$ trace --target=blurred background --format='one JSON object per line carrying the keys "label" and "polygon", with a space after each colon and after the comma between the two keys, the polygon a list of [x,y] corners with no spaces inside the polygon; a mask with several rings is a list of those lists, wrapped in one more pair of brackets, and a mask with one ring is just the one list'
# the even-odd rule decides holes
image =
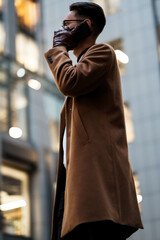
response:
{"label": "blurred background", "polygon": [[[75,1],[67,0],[0,0],[0,240],[49,240],[50,236],[53,202],[57,169],[59,138],[59,115],[65,98],[58,91],[54,83],[54,79],[44,58],[44,52],[51,48],[54,31],[60,28],[65,17],[69,10],[69,5]],[[105,29],[96,42],[106,42],[112,45],[115,50],[120,69],[129,152],[131,166],[133,171],[139,206],[145,230],[140,230],[132,236],[130,240],[160,240],[160,234],[160,0],[92,0],[103,7],[107,18],[107,23]],[[76,62],[72,53],[70,54],[74,65]]]}

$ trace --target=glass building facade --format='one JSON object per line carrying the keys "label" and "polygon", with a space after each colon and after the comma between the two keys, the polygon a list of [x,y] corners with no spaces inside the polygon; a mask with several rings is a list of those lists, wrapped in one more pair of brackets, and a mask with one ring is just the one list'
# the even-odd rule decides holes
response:
{"label": "glass building facade", "polygon": [[43,69],[44,63],[43,48],[42,44],[43,40],[41,35],[42,29],[42,13],[40,1],[28,0],[0,0],[0,227],[0,239],[5,240],[15,240],[19,239],[36,240],[49,239],[50,237],[52,210],[58,156],[59,140],[59,125],[60,111],[64,101],[64,97],[58,92],[54,83],[53,78],[48,77]]}
{"label": "glass building facade", "polygon": [[[140,230],[129,239],[146,240],[156,240],[160,239],[160,212],[158,211],[160,198],[160,171],[159,162],[160,150],[159,146],[160,136],[159,126],[160,118],[160,111],[159,107],[160,97],[159,83],[160,75],[160,23],[160,0],[136,0],[132,1],[122,0],[117,0],[113,1],[107,0],[90,0],[102,6],[107,18],[107,22],[104,30],[97,40],[97,43],[102,42],[106,42],[112,45],[116,53],[121,75],[122,89],[124,104],[125,117],[130,160],[133,171],[138,200],[144,226],[144,230]],[[52,8],[49,0],[44,5],[43,11],[45,28],[44,35],[49,37],[46,40],[46,50],[52,45],[53,29],[57,29],[61,27],[62,20],[65,19],[69,9],[69,5],[76,1],[54,1],[54,8]]]}
{"label": "glass building facade", "polygon": [[4,166],[2,166],[3,183],[1,195],[1,209],[3,212],[3,232],[8,234],[15,235],[29,236],[31,235],[30,226],[30,210],[29,189],[29,185],[28,187],[29,181],[28,176],[24,171],[20,171],[16,169]]}
{"label": "glass building facade", "polygon": [[[60,28],[63,20],[68,12],[70,4],[76,1],[70,0],[53,1],[47,0],[0,0],[0,227],[0,239],[5,240],[49,240],[50,236],[52,213],[58,156],[59,140],[59,123],[60,111],[65,98],[59,93],[55,86],[53,77],[46,63],[43,55],[45,51],[52,47],[52,41],[54,30]],[[160,97],[159,85],[160,73],[160,0],[136,0],[132,1],[120,0],[93,0],[93,2],[100,4],[104,9],[107,19],[107,24],[97,42],[108,42],[115,50],[121,75],[127,136],[131,164],[133,171],[138,200],[145,230],[141,230],[129,239],[148,240],[160,240],[160,219],[159,206],[160,196],[159,191],[160,187],[159,160],[160,151],[159,147],[160,133],[159,129],[160,113],[159,105]],[[75,59],[71,52],[71,57],[76,64]]]}
{"label": "glass building facade", "polygon": [[120,67],[124,105],[125,117],[130,160],[133,171],[137,195],[143,223],[144,227],[144,230],[140,230],[128,239],[149,240],[151,239],[156,240],[160,239],[160,231],[159,227],[160,221],[160,213],[157,211],[160,199],[159,191],[160,187],[159,181],[160,175],[159,158],[160,152],[159,147],[160,133],[158,123],[160,120],[160,113],[158,105],[160,100],[159,81],[160,77],[159,48],[159,33],[160,1],[156,0],[138,1],[139,0],[131,1],[122,0],[116,1],[103,1],[99,0],[94,1],[104,7],[104,2],[114,8],[116,10],[107,14],[107,25],[98,41],[107,42],[113,46],[115,50],[120,50],[127,54],[129,59],[127,64],[120,63]]}

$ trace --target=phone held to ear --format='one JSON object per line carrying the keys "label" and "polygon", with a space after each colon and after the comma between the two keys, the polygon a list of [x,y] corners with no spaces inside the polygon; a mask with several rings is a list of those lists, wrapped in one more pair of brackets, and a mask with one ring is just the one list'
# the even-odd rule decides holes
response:
{"label": "phone held to ear", "polygon": [[79,42],[84,39],[90,35],[91,35],[91,31],[89,27],[87,22],[85,20],[83,23],[79,24],[79,27],[75,33],[73,38],[75,42]]}

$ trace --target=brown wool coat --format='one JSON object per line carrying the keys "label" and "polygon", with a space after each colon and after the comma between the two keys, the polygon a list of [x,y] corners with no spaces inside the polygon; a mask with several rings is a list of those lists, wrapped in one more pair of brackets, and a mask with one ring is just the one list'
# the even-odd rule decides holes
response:
{"label": "brown wool coat", "polygon": [[60,195],[63,160],[63,155],[62,142],[64,129],[66,123],[67,133],[67,156],[66,179],[64,214],[61,235],[62,237],[73,229],[78,225],[82,223],[103,220],[111,220],[117,223],[138,228],[143,228],[137,202],[134,184],[130,164],[128,158],[128,151],[126,137],[123,107],[120,78],[115,53],[111,46],[107,44],[95,44],[88,49],[77,64],[73,66],[66,49],[62,46],[51,49],[45,53],[45,57],[54,76],[57,87],[67,97],[61,112],[60,143],[59,165],[58,169],[57,186],[53,217],[52,240],[57,240],[57,214]]}

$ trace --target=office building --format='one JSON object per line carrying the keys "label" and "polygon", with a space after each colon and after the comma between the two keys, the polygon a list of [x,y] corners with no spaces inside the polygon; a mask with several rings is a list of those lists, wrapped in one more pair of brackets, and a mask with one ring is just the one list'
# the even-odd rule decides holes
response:
{"label": "office building", "polygon": [[[52,47],[53,31],[60,28],[65,17],[69,10],[69,5],[76,1],[70,0],[0,0],[0,150],[1,182],[0,186],[1,196],[0,200],[1,210],[1,222],[3,222],[3,228],[1,227],[2,238],[6,240],[20,240],[24,239],[31,240],[49,240],[51,225],[52,205],[54,197],[54,193],[58,155],[59,133],[59,115],[64,99],[55,86],[51,72],[42,54]],[[106,42],[112,45],[116,52],[121,74],[122,88],[130,160],[133,172],[144,229],[139,231],[129,238],[132,240],[160,240],[160,213],[159,209],[160,195],[160,166],[159,162],[160,150],[159,146],[160,136],[160,110],[159,106],[160,96],[160,0],[136,0],[132,1],[122,0],[92,0],[102,6],[107,17],[107,23],[103,32],[96,42]],[[76,58],[70,53],[73,63],[76,64]]]}

